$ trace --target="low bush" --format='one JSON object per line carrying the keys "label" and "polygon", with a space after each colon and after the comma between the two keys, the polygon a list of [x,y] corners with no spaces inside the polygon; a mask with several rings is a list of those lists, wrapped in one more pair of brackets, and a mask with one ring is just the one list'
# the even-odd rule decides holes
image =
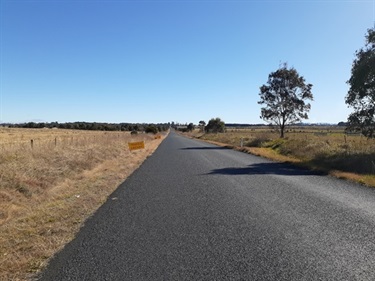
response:
{"label": "low bush", "polygon": [[147,126],[145,129],[146,134],[147,133],[151,133],[156,134],[158,133],[158,130],[156,126],[152,125],[149,125],[151,126]]}
{"label": "low bush", "polygon": [[246,146],[251,147],[262,147],[266,145],[267,143],[271,141],[271,139],[269,135],[264,134],[260,134],[246,143]]}

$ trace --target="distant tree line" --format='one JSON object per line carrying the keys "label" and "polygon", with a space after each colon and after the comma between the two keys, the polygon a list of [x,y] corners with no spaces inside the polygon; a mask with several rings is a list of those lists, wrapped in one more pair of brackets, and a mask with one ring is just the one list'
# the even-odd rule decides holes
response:
{"label": "distant tree line", "polygon": [[170,123],[164,123],[152,124],[144,123],[140,124],[136,123],[108,123],[86,122],[72,122],[64,123],[52,122],[48,123],[42,122],[38,123],[34,122],[27,122],[29,123],[11,124],[1,124],[6,125],[11,128],[51,128],[68,129],[79,130],[112,131],[143,131],[155,133],[165,131],[170,128]]}
{"label": "distant tree line", "polygon": [[[205,121],[200,121],[198,126],[200,130],[208,133],[224,133],[225,131],[225,122],[218,117],[216,118],[211,118],[208,123],[207,126]],[[172,122],[172,127],[177,130],[179,131],[186,132],[190,132],[194,130],[196,126],[192,123],[187,124],[183,125],[179,124],[174,124],[174,122]]]}

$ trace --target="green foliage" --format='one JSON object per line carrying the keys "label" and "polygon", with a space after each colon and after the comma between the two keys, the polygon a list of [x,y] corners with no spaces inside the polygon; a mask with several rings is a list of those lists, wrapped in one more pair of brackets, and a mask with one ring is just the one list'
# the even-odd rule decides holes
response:
{"label": "green foliage", "polygon": [[158,132],[158,130],[156,126],[154,125],[150,125],[146,127],[145,130],[146,133],[150,133],[157,134]]}
{"label": "green foliage", "polygon": [[225,124],[221,119],[217,117],[218,118],[212,118],[208,123],[206,127],[206,131],[212,133],[221,133],[225,132]]}
{"label": "green foliage", "polygon": [[194,130],[194,124],[193,123],[189,123],[187,127],[187,130],[191,132],[192,131]]}
{"label": "green foliage", "polygon": [[199,127],[201,132],[204,132],[206,123],[206,122],[202,120],[200,121],[199,122]]}
{"label": "green foliage", "polygon": [[361,131],[366,136],[371,138],[375,136],[375,28],[373,29],[369,29],[366,38],[366,43],[365,47],[356,52],[356,57],[352,64],[351,77],[347,83],[351,86],[345,100],[348,105],[354,109],[354,112],[349,115],[348,120],[349,125],[347,129]]}
{"label": "green foliage", "polygon": [[292,124],[299,122],[303,119],[308,119],[307,113],[311,107],[310,103],[305,103],[305,100],[313,100],[313,96],[311,92],[312,84],[306,84],[304,77],[299,75],[297,71],[293,68],[288,69],[286,63],[285,65],[269,75],[267,85],[260,86],[260,100],[258,103],[266,106],[261,108],[261,118],[271,124],[277,125],[280,131],[280,137],[283,138],[284,136],[285,125]]}

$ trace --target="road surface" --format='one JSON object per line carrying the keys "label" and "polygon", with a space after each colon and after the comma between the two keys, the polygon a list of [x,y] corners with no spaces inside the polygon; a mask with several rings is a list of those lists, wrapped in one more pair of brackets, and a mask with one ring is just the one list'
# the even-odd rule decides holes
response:
{"label": "road surface", "polygon": [[152,155],[110,196],[108,200],[85,224],[76,238],[58,253],[41,276],[40,280],[243,280],[375,280],[375,190],[341,180],[312,173],[286,165],[274,163],[261,158],[182,137],[172,132]]}

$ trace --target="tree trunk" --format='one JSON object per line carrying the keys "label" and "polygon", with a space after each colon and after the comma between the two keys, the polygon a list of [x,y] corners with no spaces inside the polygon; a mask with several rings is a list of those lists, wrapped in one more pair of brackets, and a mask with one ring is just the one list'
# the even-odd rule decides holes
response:
{"label": "tree trunk", "polygon": [[284,138],[284,133],[285,125],[281,125],[280,128],[280,138]]}

